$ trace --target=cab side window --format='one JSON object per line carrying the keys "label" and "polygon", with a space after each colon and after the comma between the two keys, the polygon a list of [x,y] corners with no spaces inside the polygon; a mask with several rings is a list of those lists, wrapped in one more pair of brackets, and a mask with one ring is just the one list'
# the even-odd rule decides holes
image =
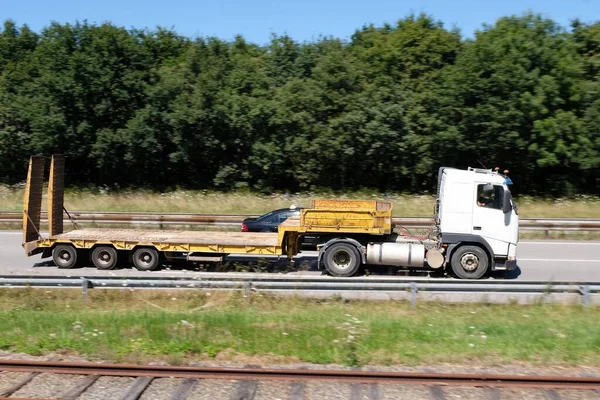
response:
{"label": "cab side window", "polygon": [[482,207],[496,209],[502,210],[503,206],[503,194],[504,190],[502,186],[498,185],[484,184],[479,184],[477,187],[477,195],[476,202],[477,206]]}

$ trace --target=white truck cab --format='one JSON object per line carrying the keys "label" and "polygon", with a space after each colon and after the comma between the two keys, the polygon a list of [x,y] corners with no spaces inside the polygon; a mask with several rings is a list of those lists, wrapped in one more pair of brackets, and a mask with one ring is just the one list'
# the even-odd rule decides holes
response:
{"label": "white truck cab", "polygon": [[512,270],[516,268],[516,257],[518,238],[519,217],[508,186],[512,183],[508,177],[492,170],[471,168],[464,170],[442,167],[439,171],[435,220],[438,227],[445,252],[446,261],[458,277],[476,279],[481,277],[489,270]]}

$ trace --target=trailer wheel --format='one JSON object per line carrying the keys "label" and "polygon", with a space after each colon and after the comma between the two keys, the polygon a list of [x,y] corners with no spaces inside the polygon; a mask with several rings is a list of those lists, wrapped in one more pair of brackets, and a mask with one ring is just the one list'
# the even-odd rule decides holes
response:
{"label": "trailer wheel", "polygon": [[475,246],[461,246],[452,254],[451,261],[452,270],[458,278],[465,279],[479,279],[485,275],[489,268],[489,258],[486,252],[482,248]]}
{"label": "trailer wheel", "polygon": [[157,268],[159,264],[159,255],[156,249],[152,248],[139,248],[134,251],[132,257],[132,261],[135,268],[141,271],[151,271]]}
{"label": "trailer wheel", "polygon": [[110,246],[99,246],[94,248],[91,256],[93,265],[100,270],[109,270],[115,267],[117,263],[118,258],[117,251],[114,247]]}
{"label": "trailer wheel", "polygon": [[52,254],[53,260],[57,267],[63,269],[68,269],[73,268],[77,264],[78,258],[78,254],[76,249],[71,245],[57,245],[53,250]]}
{"label": "trailer wheel", "polygon": [[335,243],[325,250],[324,259],[324,266],[329,273],[334,276],[347,277],[352,276],[356,273],[360,266],[360,255],[355,246],[347,243]]}

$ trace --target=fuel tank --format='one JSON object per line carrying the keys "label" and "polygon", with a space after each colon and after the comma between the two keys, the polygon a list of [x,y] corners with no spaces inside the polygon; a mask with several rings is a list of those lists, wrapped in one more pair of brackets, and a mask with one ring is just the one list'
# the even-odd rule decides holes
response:
{"label": "fuel tank", "polygon": [[371,243],[367,245],[367,264],[374,265],[384,265],[410,267],[423,267],[425,260],[425,249],[424,245],[415,243]]}

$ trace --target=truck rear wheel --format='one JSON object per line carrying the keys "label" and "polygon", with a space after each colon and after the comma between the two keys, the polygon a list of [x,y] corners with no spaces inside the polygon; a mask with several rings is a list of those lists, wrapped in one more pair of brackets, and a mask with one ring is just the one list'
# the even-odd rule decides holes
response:
{"label": "truck rear wheel", "polygon": [[358,270],[361,264],[360,255],[356,247],[348,243],[336,243],[325,249],[324,260],[324,266],[329,273],[334,276],[346,277],[353,276]]}
{"label": "truck rear wheel", "polygon": [[92,257],[92,262],[97,269],[102,270],[109,270],[115,267],[117,263],[117,251],[114,247],[110,246],[96,246],[92,252],[91,259]]}
{"label": "truck rear wheel", "polygon": [[134,251],[132,258],[132,261],[135,268],[141,271],[151,271],[157,268],[159,264],[159,255],[156,249],[152,248],[139,248]]}
{"label": "truck rear wheel", "polygon": [[489,268],[489,258],[486,252],[482,248],[475,246],[461,246],[452,254],[451,261],[452,270],[458,278],[465,279],[479,279],[485,275]]}
{"label": "truck rear wheel", "polygon": [[68,269],[72,268],[77,264],[78,258],[78,254],[76,249],[71,245],[58,245],[53,249],[52,256],[54,261],[58,268],[64,269]]}

